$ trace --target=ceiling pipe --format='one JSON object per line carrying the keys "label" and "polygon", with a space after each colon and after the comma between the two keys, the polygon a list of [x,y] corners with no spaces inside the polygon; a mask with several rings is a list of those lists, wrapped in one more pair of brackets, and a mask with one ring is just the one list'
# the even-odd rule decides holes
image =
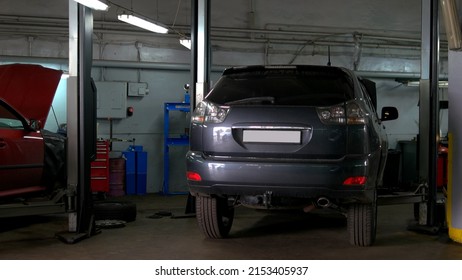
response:
{"label": "ceiling pipe", "polygon": [[[344,28],[329,28],[331,32],[297,31],[273,29],[242,28],[226,27],[211,27],[211,32],[238,33],[256,33],[280,35],[314,36],[351,36],[352,31]],[[3,21],[3,25],[9,25],[8,27],[9,31],[17,31],[18,26],[23,26],[26,28],[51,28],[58,29],[62,27],[50,26],[38,26],[36,22],[53,24],[54,25],[59,24],[63,25],[62,30],[67,31],[67,27],[68,23],[67,19],[55,18],[46,18],[23,16],[0,15],[0,20]],[[369,30],[363,29],[359,31],[355,29],[355,32],[362,34],[363,38],[367,38],[376,40],[393,41],[397,41],[413,43],[419,44],[421,39],[392,36],[383,36],[374,34],[378,30]],[[94,24],[95,32],[108,32],[109,30],[99,26],[109,27],[108,26],[118,27],[121,30],[114,30],[117,31],[128,31],[135,34],[140,34],[153,35],[148,32],[132,30],[131,28],[121,23],[113,21],[107,21],[95,20]],[[185,30],[190,31],[190,26],[179,26],[174,26],[179,30]],[[315,26],[301,26],[283,25],[289,27],[320,28]],[[4,22],[10,20],[10,24]],[[11,30],[12,26],[16,30]],[[270,24],[266,26],[272,26]]]}
{"label": "ceiling pipe", "polygon": [[[33,31],[38,31],[38,33],[52,32],[50,35],[60,34],[67,37],[67,26],[53,26],[35,25],[32,23],[29,24],[5,23],[0,24],[0,29],[3,28],[0,32],[6,34],[13,34],[17,35],[19,31],[23,34],[29,34]],[[341,34],[339,33],[327,33],[305,32],[283,31],[275,30],[253,29],[227,28],[221,27],[210,28],[214,32],[222,32],[226,34],[233,33],[256,33],[280,35],[316,36],[317,37],[350,37],[353,32]],[[152,33],[139,30],[133,30],[124,26],[124,28],[118,29],[108,29],[107,25],[120,26],[114,23],[110,24],[106,23],[102,23],[99,25],[105,25],[106,27],[99,27],[98,23],[95,23],[94,28],[94,33],[101,33],[127,35],[131,35],[152,36]],[[420,40],[409,39],[396,37],[385,37],[365,34],[361,34],[363,39],[371,39],[380,41],[395,41],[413,43],[417,46],[420,42]],[[244,38],[249,42],[267,40],[270,38]],[[382,45],[379,41],[371,44]],[[315,37],[308,41],[317,41]],[[177,37],[177,34],[168,34]],[[220,34],[212,37],[220,37]],[[285,40],[286,43],[293,41],[289,41]],[[167,35],[159,35],[159,37]],[[24,28],[24,31],[19,30]],[[276,41],[277,39],[270,39]]]}
{"label": "ceiling pipe", "polygon": [[[317,40],[316,39],[310,40],[292,40],[276,39],[254,38],[254,39],[242,37],[242,38],[237,37],[218,35],[220,36],[213,36],[213,41],[229,41],[251,43],[260,43],[265,44],[269,41],[274,44],[283,44],[292,45],[305,44],[308,42],[315,44],[325,43],[327,45],[337,44],[342,45],[353,45],[356,43],[351,41]],[[25,35],[36,34],[34,35],[43,34],[49,35],[51,36],[60,34],[67,37],[67,33],[62,33],[62,28],[58,27],[30,26],[27,26],[22,26],[26,29],[23,31],[15,30],[14,35],[20,34]],[[413,49],[417,50],[420,49],[420,45],[412,45],[386,44],[375,42],[362,42],[363,47],[378,48],[378,47],[404,49]],[[142,31],[120,30],[114,30],[94,28],[94,33],[102,33],[118,35],[151,35],[153,34]],[[177,34],[167,34],[163,35],[158,35],[155,37],[166,37],[177,38]],[[10,34],[12,27],[8,26],[5,34]],[[4,33],[1,29],[4,24],[0,24],[0,33]],[[52,33],[45,33],[50,32]]]}
{"label": "ceiling pipe", "polygon": [[[190,64],[159,63],[153,62],[118,61],[116,60],[93,60],[93,66],[98,67],[121,68],[132,69],[167,70],[178,71],[190,71]],[[63,69],[67,68],[68,62],[68,58],[58,58],[36,57],[14,56],[0,56],[0,64],[13,63],[18,63],[55,64],[60,65]],[[420,79],[420,73],[416,72],[397,72],[375,71],[355,71],[360,76],[372,78],[397,79]],[[214,65],[211,70],[214,72],[221,73],[226,68],[231,66],[219,65]],[[447,79],[447,74],[440,74],[440,79],[445,80]]]}

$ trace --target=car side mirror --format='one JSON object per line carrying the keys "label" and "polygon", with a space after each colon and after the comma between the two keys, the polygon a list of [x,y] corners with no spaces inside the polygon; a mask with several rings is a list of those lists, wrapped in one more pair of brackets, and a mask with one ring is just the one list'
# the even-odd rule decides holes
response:
{"label": "car side mirror", "polygon": [[381,121],[385,121],[394,120],[398,118],[398,111],[396,107],[383,107],[381,113]]}
{"label": "car side mirror", "polygon": [[34,131],[37,131],[41,129],[42,127],[41,121],[37,120],[30,120],[29,124],[29,128]]}

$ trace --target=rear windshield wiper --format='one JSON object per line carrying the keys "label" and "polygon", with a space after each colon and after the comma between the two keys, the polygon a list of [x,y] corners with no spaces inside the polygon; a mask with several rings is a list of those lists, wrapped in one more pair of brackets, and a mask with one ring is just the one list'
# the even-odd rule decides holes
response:
{"label": "rear windshield wiper", "polygon": [[243,104],[250,105],[269,104],[274,104],[275,98],[271,96],[264,96],[260,97],[256,97],[248,98],[226,102],[225,105],[239,105]]}

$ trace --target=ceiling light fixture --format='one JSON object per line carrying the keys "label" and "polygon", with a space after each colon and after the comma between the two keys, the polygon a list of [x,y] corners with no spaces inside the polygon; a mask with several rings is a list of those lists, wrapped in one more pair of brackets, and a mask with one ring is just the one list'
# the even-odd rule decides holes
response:
{"label": "ceiling light fixture", "polygon": [[73,0],[85,6],[95,10],[106,11],[109,9],[109,6],[101,1],[99,0]]}
{"label": "ceiling light fixture", "polygon": [[[420,86],[420,81],[409,81],[405,82],[405,86],[406,85],[410,87],[416,87]],[[448,88],[448,81],[438,81],[438,84],[439,88]]]}
{"label": "ceiling light fixture", "polygon": [[185,38],[180,38],[180,44],[189,49],[191,49],[191,39]]}
{"label": "ceiling light fixture", "polygon": [[458,14],[458,10],[456,4],[454,0],[441,0],[440,3],[442,14],[443,19],[448,43],[448,48],[451,50],[462,50],[462,33],[459,20]]}
{"label": "ceiling light fixture", "polygon": [[119,16],[118,14],[118,19],[125,22],[136,26],[156,33],[160,33],[164,34],[168,33],[168,29],[162,26],[157,23],[152,22],[134,15],[128,14],[120,14]]}

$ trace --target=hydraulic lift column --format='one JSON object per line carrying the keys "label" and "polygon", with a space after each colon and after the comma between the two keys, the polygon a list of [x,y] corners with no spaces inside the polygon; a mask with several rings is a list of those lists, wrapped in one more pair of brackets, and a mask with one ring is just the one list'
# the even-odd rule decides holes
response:
{"label": "hydraulic lift column", "polygon": [[439,33],[438,14],[439,0],[422,0],[422,23],[421,64],[421,71],[419,105],[419,181],[427,186],[427,202],[420,204],[419,224],[427,227],[434,232],[437,223],[436,218],[437,174],[437,152],[439,129],[439,105],[438,91],[439,47]]}
{"label": "hydraulic lift column", "polygon": [[90,164],[96,152],[96,122],[96,90],[91,80],[93,17],[91,9],[70,0],[69,5],[69,74],[67,94],[67,171],[68,179],[67,188],[69,219],[69,233],[58,236],[67,243],[73,243],[90,236],[94,233],[92,207],[92,196],[90,188]]}
{"label": "hydraulic lift column", "polygon": [[[190,107],[190,111],[193,112],[197,104],[202,101],[205,95],[210,89],[211,50],[210,45],[210,0],[191,0],[192,23],[191,24],[191,77],[190,92],[191,98]],[[195,213],[195,198],[189,194],[185,212],[188,214],[191,213]]]}
{"label": "hydraulic lift column", "polygon": [[193,111],[196,105],[201,101],[210,88],[211,49],[210,46],[210,0],[191,0],[192,18],[191,43],[191,87],[190,85],[191,93],[191,111]]}

